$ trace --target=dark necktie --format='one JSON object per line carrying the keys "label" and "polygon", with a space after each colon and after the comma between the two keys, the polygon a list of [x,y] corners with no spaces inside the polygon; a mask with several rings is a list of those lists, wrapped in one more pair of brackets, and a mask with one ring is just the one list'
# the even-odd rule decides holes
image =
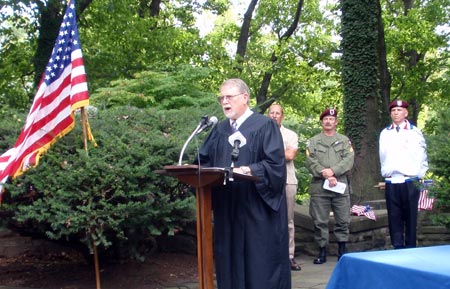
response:
{"label": "dark necktie", "polygon": [[237,124],[235,120],[233,122],[232,120],[231,127],[233,133],[237,131]]}
{"label": "dark necktie", "polygon": [[400,128],[397,124],[396,129],[396,131],[399,132]]}

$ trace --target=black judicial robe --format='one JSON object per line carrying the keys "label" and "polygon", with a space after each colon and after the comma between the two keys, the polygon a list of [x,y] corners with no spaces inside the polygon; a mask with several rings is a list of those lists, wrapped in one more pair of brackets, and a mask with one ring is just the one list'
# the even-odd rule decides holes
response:
{"label": "black judicial robe", "polygon": [[[286,172],[284,149],[282,138],[279,128],[275,122],[264,115],[253,113],[238,129],[246,139],[246,145],[240,148],[239,156],[234,167],[245,166],[250,166],[252,174],[259,177],[258,181],[234,181],[213,188],[212,196],[214,239],[214,257],[216,272],[216,278],[219,289],[291,289],[291,275],[289,262],[288,241],[287,211],[285,194]],[[207,137],[199,153],[200,162],[202,166],[215,167],[231,167],[231,155],[233,147],[228,143],[228,137],[232,134],[229,120],[227,119],[218,124]]]}

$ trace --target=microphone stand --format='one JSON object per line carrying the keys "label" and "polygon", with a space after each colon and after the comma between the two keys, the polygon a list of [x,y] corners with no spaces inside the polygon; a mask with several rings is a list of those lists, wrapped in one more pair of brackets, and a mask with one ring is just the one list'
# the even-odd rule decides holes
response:
{"label": "microphone stand", "polygon": [[178,164],[178,165],[182,165],[182,158],[185,150],[188,144],[196,134],[197,132],[207,119],[202,118],[202,120],[195,129],[189,137],[184,144],[180,153]]}

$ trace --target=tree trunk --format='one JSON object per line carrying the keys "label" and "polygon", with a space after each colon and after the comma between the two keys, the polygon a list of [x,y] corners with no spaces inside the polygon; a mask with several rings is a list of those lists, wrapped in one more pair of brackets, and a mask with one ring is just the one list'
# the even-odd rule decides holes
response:
{"label": "tree trunk", "polygon": [[252,0],[249,5],[245,14],[244,15],[243,23],[241,27],[237,45],[236,58],[236,64],[235,68],[240,74],[242,71],[242,67],[244,59],[246,53],[247,45],[250,35],[250,26],[254,10],[255,10],[258,0]]}
{"label": "tree trunk", "polygon": [[378,41],[378,10],[377,3],[371,0],[342,0],[342,46],[343,50],[342,65],[342,78],[344,90],[344,125],[346,135],[351,139],[355,152],[355,162],[351,177],[352,203],[361,203],[365,201],[385,198],[382,193],[374,187],[380,180],[380,166],[378,154],[378,142],[380,118],[380,85],[378,80],[379,72],[379,65],[377,45]]}
{"label": "tree trunk", "polygon": [[377,16],[378,24],[377,28],[378,32],[378,44],[379,72],[381,99],[381,115],[385,117],[382,118],[382,122],[379,130],[386,124],[390,122],[388,107],[390,103],[390,91],[392,80],[388,66],[387,61],[387,55],[385,42],[383,21],[382,18],[382,12],[380,0],[378,0],[377,3],[378,14]]}
{"label": "tree trunk", "polygon": [[365,124],[366,133],[364,135],[360,150],[355,155],[355,161],[351,180],[352,192],[352,204],[357,203],[361,203],[368,200],[373,200],[384,199],[384,192],[373,186],[377,185],[382,180],[380,172],[380,165],[378,149],[378,144],[380,116],[378,112],[379,107],[378,103],[379,103],[377,96],[375,94],[367,98],[366,107],[363,109],[366,115]]}
{"label": "tree trunk", "polygon": [[64,11],[60,1],[56,0],[49,0],[46,5],[43,3],[38,4],[40,14],[39,25],[39,35],[37,41],[37,46],[35,56],[33,61],[36,73],[34,79],[34,84],[36,88],[39,85],[42,75],[47,65],[58,34]]}
{"label": "tree trunk", "polygon": [[[280,89],[279,88],[269,100],[268,97],[268,92],[269,86],[275,69],[271,69],[265,72],[259,91],[256,97],[257,101],[257,110],[262,113],[274,102],[275,102],[277,98],[281,97],[288,88],[288,84],[283,84]],[[298,0],[296,12],[291,24],[284,34],[278,38],[278,42],[279,46],[283,41],[287,41],[294,33],[297,29],[303,6],[305,0]],[[270,59],[272,64],[272,68],[275,68],[278,58],[275,52],[273,52]]]}
{"label": "tree trunk", "polygon": [[[407,69],[411,69],[417,66],[419,62],[424,60],[424,54],[420,53],[414,49],[407,51],[402,51],[400,57],[405,58],[405,62],[407,62]],[[420,105],[414,95],[411,95],[409,101],[410,106],[409,111],[408,120],[413,124],[417,125],[418,116],[420,109]],[[403,0],[404,8],[404,15],[407,16],[409,12],[415,5],[415,0]],[[426,78],[423,78],[419,81],[426,82]]]}

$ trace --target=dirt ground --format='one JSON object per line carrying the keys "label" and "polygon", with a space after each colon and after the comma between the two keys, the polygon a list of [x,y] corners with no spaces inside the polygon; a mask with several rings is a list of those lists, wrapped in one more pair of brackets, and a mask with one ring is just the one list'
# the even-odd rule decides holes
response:
{"label": "dirt ground", "polygon": [[[35,256],[27,254],[14,258],[8,258],[0,257],[0,286],[23,287],[46,289],[96,289],[96,283],[94,265],[89,263],[81,256],[71,253],[59,252],[44,256]],[[144,262],[129,262],[125,264],[100,264],[101,284],[101,289],[161,289],[169,287],[178,287],[183,288],[182,283],[197,283],[197,256],[180,253],[156,253]]]}

